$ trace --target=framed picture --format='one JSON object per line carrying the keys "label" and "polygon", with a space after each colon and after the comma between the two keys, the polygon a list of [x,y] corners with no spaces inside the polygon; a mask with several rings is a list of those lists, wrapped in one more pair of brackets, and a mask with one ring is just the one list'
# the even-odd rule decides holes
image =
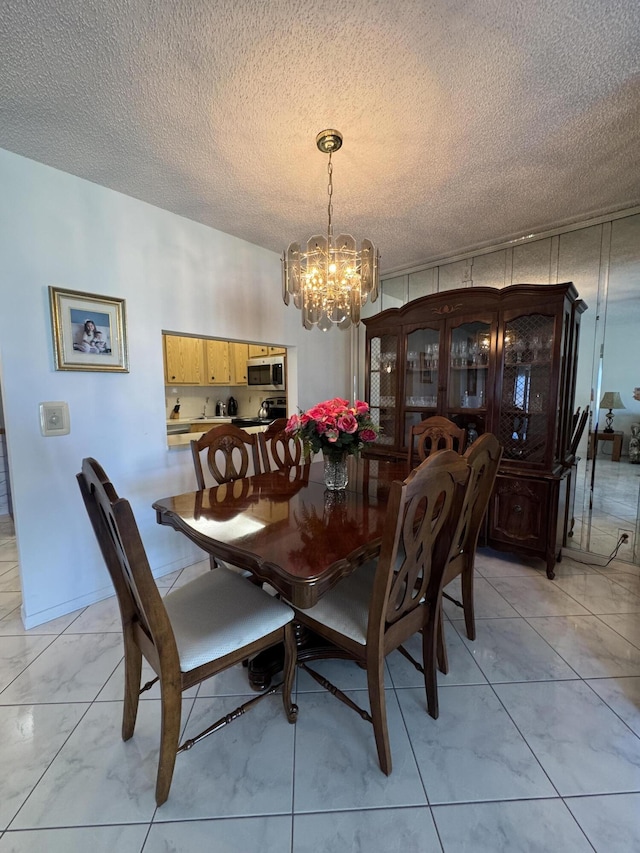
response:
{"label": "framed picture", "polygon": [[54,349],[55,365],[57,370],[129,372],[126,333],[125,299],[123,299],[49,287]]}

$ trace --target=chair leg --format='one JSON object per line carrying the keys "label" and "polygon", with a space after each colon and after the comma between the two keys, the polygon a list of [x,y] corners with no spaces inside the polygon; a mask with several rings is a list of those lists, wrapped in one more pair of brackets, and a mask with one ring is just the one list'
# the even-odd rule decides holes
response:
{"label": "chair leg", "polygon": [[161,738],[156,788],[156,802],[159,807],[167,800],[171,784],[179,741],[181,717],[181,688],[174,684],[164,684],[161,679]]}
{"label": "chair leg", "polygon": [[444,619],[442,603],[438,609],[438,627],[437,650],[437,660],[438,668],[445,676],[449,671],[448,657],[444,629]]}
{"label": "chair leg", "polygon": [[122,738],[126,741],[131,738],[134,732],[139,701],[142,664],[142,654],[138,646],[133,639],[131,632],[125,629],[124,634],[124,654],[125,676],[122,733]]}
{"label": "chair leg", "polygon": [[438,612],[440,604],[438,609],[434,609],[428,623],[423,629],[422,633],[423,645],[423,660],[424,676],[428,713],[436,720],[439,715],[436,666],[437,648],[440,621]]}
{"label": "chair leg", "polygon": [[294,723],[297,719],[298,709],[297,705],[293,703],[291,698],[296,668],[297,658],[297,646],[292,623],[290,621],[284,628],[284,643],[285,647],[284,668],[284,679],[282,693],[284,708],[287,718],[290,723]]}
{"label": "chair leg", "polygon": [[381,769],[386,775],[390,775],[392,768],[391,754],[387,722],[384,683],[384,658],[372,662],[367,664],[367,673],[368,689],[371,713],[379,761]]}
{"label": "chair leg", "polygon": [[473,562],[471,561],[465,565],[461,575],[462,595],[466,633],[468,638],[472,641],[476,639],[474,608],[474,569]]}

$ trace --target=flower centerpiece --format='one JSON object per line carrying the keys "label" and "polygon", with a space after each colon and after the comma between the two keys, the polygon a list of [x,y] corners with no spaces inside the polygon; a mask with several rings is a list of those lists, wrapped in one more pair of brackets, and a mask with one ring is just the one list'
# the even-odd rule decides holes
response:
{"label": "flower centerpiece", "polygon": [[329,489],[338,489],[345,488],[347,484],[346,456],[355,455],[366,445],[375,441],[380,431],[379,426],[373,422],[368,404],[358,400],[351,408],[347,401],[337,397],[317,404],[307,411],[292,415],[287,422],[286,432],[291,436],[301,438],[306,448],[313,454],[322,451],[325,459],[325,483]]}

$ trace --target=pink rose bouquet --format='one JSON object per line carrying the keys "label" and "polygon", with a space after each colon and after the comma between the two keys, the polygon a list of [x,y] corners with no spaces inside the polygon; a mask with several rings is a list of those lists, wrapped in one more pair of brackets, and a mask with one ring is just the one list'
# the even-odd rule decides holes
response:
{"label": "pink rose bouquet", "polygon": [[289,435],[301,437],[305,445],[314,453],[322,451],[331,455],[338,456],[345,452],[349,454],[356,454],[367,444],[375,441],[380,431],[380,427],[372,421],[368,403],[358,400],[351,408],[348,402],[338,397],[315,405],[307,411],[292,415],[288,421],[286,430]]}

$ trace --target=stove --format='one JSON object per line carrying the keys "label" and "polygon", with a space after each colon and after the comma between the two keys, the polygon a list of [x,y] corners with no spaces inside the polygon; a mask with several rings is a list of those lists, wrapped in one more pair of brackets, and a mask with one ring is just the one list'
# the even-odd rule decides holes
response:
{"label": "stove", "polygon": [[277,419],[286,417],[286,397],[268,397],[261,403],[261,409],[263,405],[268,411],[268,417],[252,416],[254,417],[236,417],[232,419],[232,424],[240,427],[268,425]]}
{"label": "stove", "polygon": [[268,425],[276,419],[275,417],[266,418],[254,417],[236,417],[231,420],[232,424],[242,428],[242,427],[255,426]]}

